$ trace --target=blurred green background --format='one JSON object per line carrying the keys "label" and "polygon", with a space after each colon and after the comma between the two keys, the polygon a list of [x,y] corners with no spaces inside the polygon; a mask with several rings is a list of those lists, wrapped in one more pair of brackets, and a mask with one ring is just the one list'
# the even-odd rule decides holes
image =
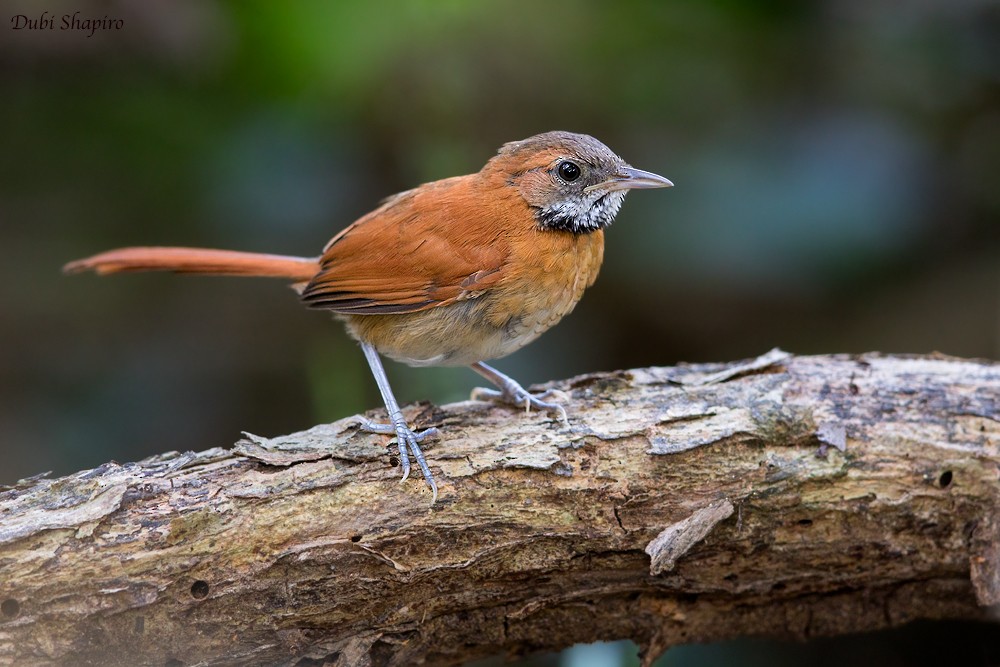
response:
{"label": "blurred green background", "polygon": [[[527,384],[598,370],[753,356],[776,346],[798,353],[889,351],[1000,358],[1000,7],[994,0],[900,3],[860,0],[743,3],[730,0],[661,2],[352,2],[1,0],[0,49],[0,399],[1,484],[49,469],[58,474],[164,451],[230,445],[243,430],[266,435],[284,434],[381,404],[359,349],[326,314],[304,310],[281,282],[146,275],[101,279],[60,275],[66,261],[119,245],[189,245],[315,255],[330,236],[391,193],[434,179],[478,170],[503,142],[557,128],[594,134],[631,163],[673,179],[675,189],[631,194],[609,235],[603,274],[572,315],[536,343],[497,365]],[[455,401],[467,397],[476,377],[465,369],[411,369],[390,363],[389,374],[400,400]],[[98,32],[11,29],[10,16],[43,12],[124,19],[124,29]]]}

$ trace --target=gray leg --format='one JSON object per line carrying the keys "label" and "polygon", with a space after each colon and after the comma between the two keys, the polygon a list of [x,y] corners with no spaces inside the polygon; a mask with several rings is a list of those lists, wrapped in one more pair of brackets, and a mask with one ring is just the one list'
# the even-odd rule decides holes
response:
{"label": "gray leg", "polygon": [[391,424],[378,424],[364,418],[359,418],[363,430],[375,433],[396,435],[403,474],[401,481],[406,481],[410,471],[410,463],[408,451],[413,453],[425,479],[433,493],[432,503],[436,500],[438,491],[436,483],[418,443],[426,437],[432,437],[437,434],[437,429],[433,428],[417,433],[409,428],[394,396],[377,351],[370,344],[362,342],[361,346],[382,396]]}
{"label": "gray leg", "polygon": [[532,408],[545,411],[554,411],[558,413],[561,421],[568,425],[567,411],[558,403],[547,402],[541,399],[552,394],[552,390],[548,390],[537,396],[531,394],[513,379],[488,365],[483,362],[477,362],[469,367],[495,385],[499,390],[476,388],[473,393],[473,399],[483,397],[511,404],[519,407],[523,405],[527,412]]}

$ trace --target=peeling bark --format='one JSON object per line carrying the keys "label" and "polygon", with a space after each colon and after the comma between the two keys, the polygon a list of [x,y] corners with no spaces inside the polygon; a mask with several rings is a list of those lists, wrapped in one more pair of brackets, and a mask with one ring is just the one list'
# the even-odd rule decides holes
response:
{"label": "peeling bark", "polygon": [[441,427],[445,438],[424,446],[442,492],[436,505],[420,479],[400,484],[385,437],[362,433],[347,420],[270,440],[250,435],[232,448],[164,455],[133,464],[112,463],[60,479],[31,479],[0,491],[0,663],[24,665],[310,665],[455,664],[488,654],[555,650],[583,640],[630,638],[642,645],[647,663],[672,644],[754,635],[804,638],[896,626],[918,618],[1000,619],[1000,364],[939,357],[852,356],[794,357],[776,351],[748,363],[654,368],[584,376],[553,385],[567,394],[571,424],[476,402],[407,408],[411,424]]}

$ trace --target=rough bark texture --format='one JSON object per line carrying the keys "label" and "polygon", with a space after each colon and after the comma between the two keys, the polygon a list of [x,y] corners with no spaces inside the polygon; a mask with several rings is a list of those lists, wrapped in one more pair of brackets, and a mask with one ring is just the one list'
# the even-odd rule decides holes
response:
{"label": "rough bark texture", "polygon": [[401,484],[385,437],[361,433],[348,420],[271,440],[251,436],[231,449],[166,455],[134,464],[111,463],[58,480],[33,479],[0,492],[0,662],[22,665],[308,665],[455,664],[492,653],[520,654],[601,639],[633,638],[649,660],[673,644],[755,635],[803,638],[895,626],[917,618],[1000,619],[1000,364],[938,357],[847,356],[792,357],[776,351],[750,363],[644,369],[580,377],[557,385],[566,395],[571,424],[473,401],[442,407],[410,406],[407,414],[418,426],[441,426],[444,438],[425,447],[442,489],[436,505],[419,477]]}

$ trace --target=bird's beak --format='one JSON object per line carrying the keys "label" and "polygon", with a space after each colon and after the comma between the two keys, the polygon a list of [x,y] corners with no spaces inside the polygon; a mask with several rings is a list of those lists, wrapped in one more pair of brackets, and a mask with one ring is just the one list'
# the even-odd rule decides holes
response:
{"label": "bird's beak", "polygon": [[603,182],[583,188],[585,193],[597,190],[616,191],[634,189],[647,189],[672,187],[673,183],[668,179],[653,173],[627,166],[617,170],[615,176]]}

